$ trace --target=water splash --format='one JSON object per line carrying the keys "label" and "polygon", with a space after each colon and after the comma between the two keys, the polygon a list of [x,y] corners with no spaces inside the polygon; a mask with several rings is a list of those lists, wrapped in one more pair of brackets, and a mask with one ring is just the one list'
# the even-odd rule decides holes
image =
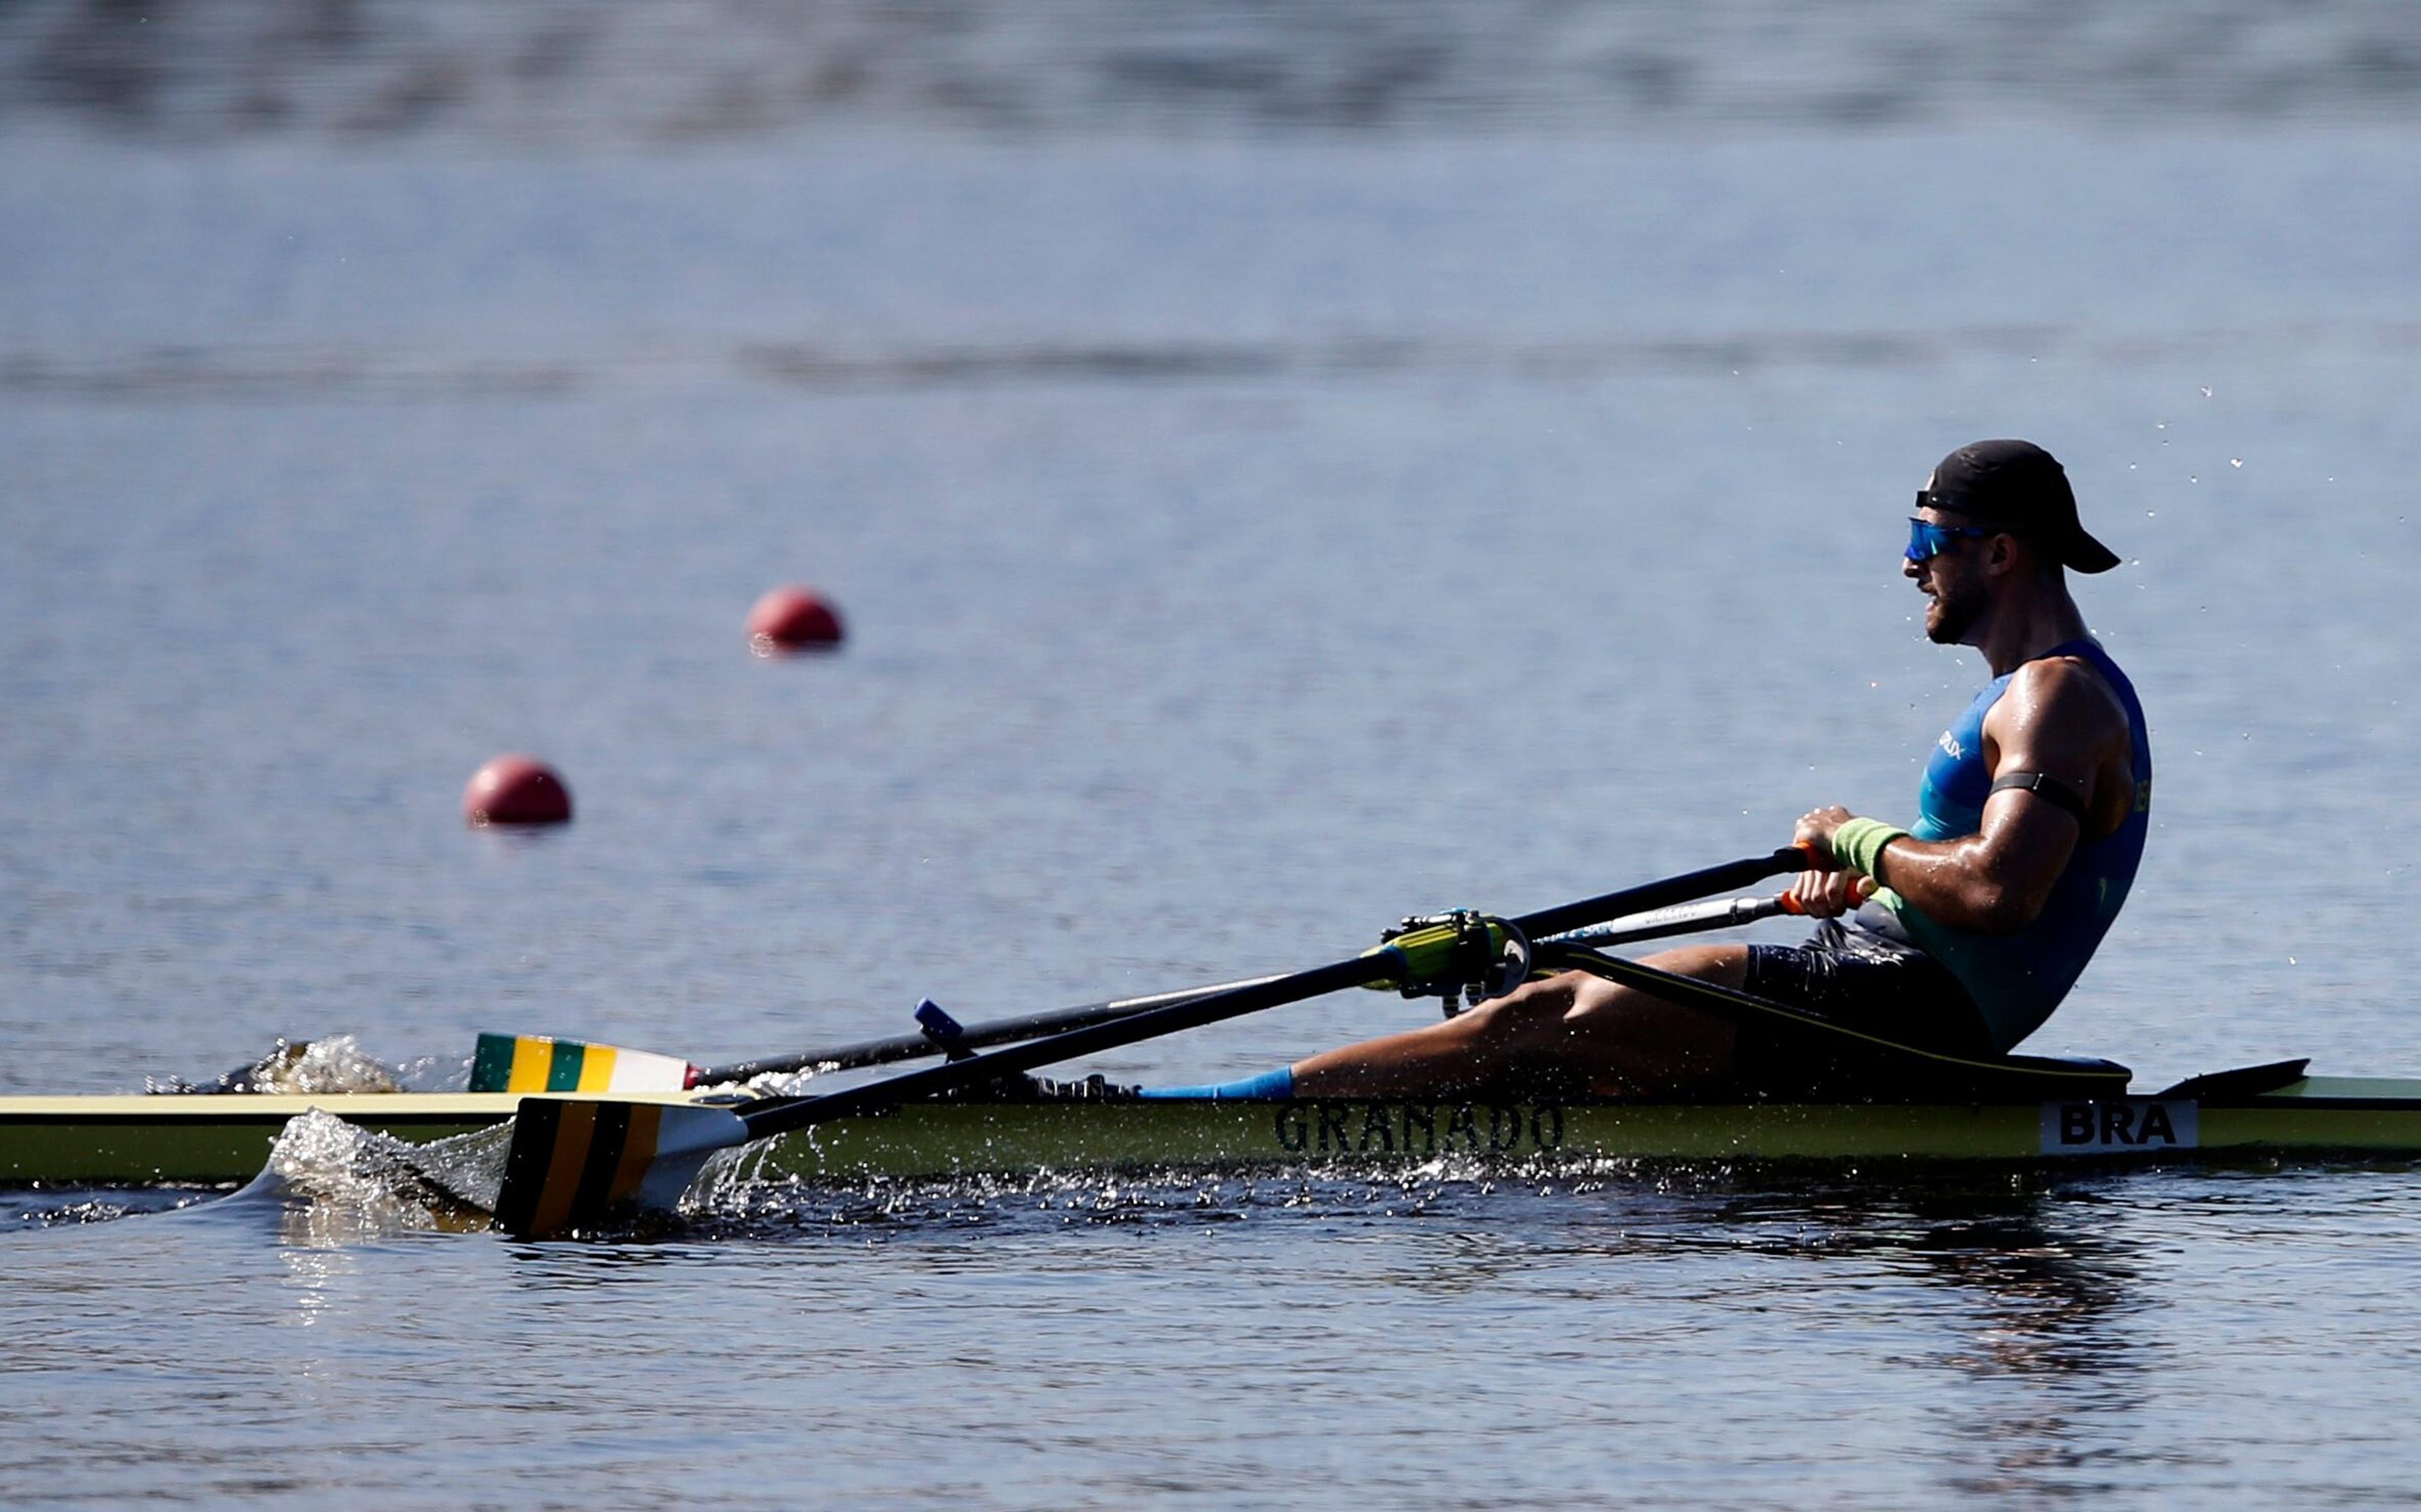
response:
{"label": "water splash", "polygon": [[1409,1165],[1345,1159],[1302,1164],[1024,1171],[907,1177],[807,1178],[773,1168],[771,1146],[756,1145],[719,1154],[686,1194],[677,1226],[692,1237],[864,1231],[867,1234],[1001,1228],[1226,1224],[1265,1209],[1422,1218],[1460,1201],[1486,1200],[1500,1192],[1536,1195],[1618,1187],[1662,1192],[1730,1179],[1728,1164],[1680,1167],[1632,1159],[1553,1157],[1507,1160],[1456,1154]]}
{"label": "water splash", "polygon": [[828,1090],[829,1086],[812,1085],[818,1079],[840,1069],[837,1062],[825,1062],[789,1072],[765,1072],[744,1082],[721,1083],[694,1089],[702,1093],[729,1093],[754,1098],[786,1098],[804,1096]]}
{"label": "water splash", "polygon": [[447,1063],[432,1057],[392,1068],[364,1051],[355,1036],[339,1035],[301,1041],[276,1040],[270,1052],[251,1064],[230,1071],[209,1083],[194,1083],[180,1078],[146,1078],[146,1093],[235,1093],[321,1095],[440,1090],[432,1082],[443,1080],[448,1073]]}
{"label": "water splash", "polygon": [[282,1208],[281,1235],[289,1241],[315,1244],[356,1243],[414,1231],[469,1232],[488,1228],[511,1136],[511,1124],[419,1145],[351,1125],[321,1109],[312,1109],[290,1120],[275,1141],[262,1173],[224,1205],[237,1208],[271,1202]]}

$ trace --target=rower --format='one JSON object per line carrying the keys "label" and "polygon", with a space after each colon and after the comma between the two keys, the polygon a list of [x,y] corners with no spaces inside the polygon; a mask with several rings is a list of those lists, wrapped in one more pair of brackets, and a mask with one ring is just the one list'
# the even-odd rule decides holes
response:
{"label": "rower", "polygon": [[[2044,449],[2023,441],[1991,440],[1958,448],[1940,462],[1919,492],[1900,570],[1927,599],[1927,638],[1980,650],[1993,677],[1931,752],[1911,829],[1828,805],[1802,818],[1794,837],[1836,868],[1800,875],[1789,901],[1821,922],[1803,945],[1716,944],[1668,950],[1647,959],[1665,971],[1748,991],[1885,1040],[1975,1059],[2002,1056],[2042,1023],[2076,982],[2127,896],[2146,841],[2151,772],[2144,714],[2127,678],[2087,631],[2063,571],[2106,572],[2119,558],[2083,529],[2065,469]],[[1346,1047],[1246,1081],[1155,1094],[1247,1098],[1382,1099],[1462,1095],[1673,1097],[1753,1089],[1800,1049],[1726,1018],[1577,971],[1535,979],[1445,1022]]]}

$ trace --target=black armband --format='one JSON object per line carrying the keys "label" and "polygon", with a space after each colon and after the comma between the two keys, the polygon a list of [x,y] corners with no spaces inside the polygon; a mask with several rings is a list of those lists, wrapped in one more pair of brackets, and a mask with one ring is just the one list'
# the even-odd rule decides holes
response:
{"label": "black armband", "polygon": [[2040,772],[2012,772],[1996,778],[1991,785],[1990,793],[2013,788],[2026,790],[2068,813],[2082,826],[2088,820],[2089,811],[2086,802],[2066,784]]}

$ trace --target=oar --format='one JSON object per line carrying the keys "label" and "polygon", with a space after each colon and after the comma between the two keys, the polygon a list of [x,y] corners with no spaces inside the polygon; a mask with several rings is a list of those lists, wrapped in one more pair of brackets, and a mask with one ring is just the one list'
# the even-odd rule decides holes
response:
{"label": "oar", "polygon": [[[634,1204],[644,1210],[671,1211],[713,1152],[841,1117],[867,1114],[957,1090],[984,1085],[1036,1068],[1135,1043],[1357,986],[1424,982],[1460,967],[1466,931],[1450,924],[1420,927],[1353,958],[820,1096],[763,1099],[736,1108],[549,1098],[523,1099],[517,1112],[496,1212],[498,1225],[517,1238],[539,1239],[605,1221]],[[1812,865],[1808,853],[1793,848],[1531,913],[1508,922],[1524,936],[1539,937],[1728,890]]]}
{"label": "oar", "polygon": [[1780,914],[1802,914],[1804,911],[1787,894],[1774,896],[1747,896],[1709,900],[1625,916],[1596,927],[1570,931],[1538,943],[1592,947],[1631,943],[1744,925]]}
{"label": "oar", "polygon": [[[702,1066],[649,1052],[551,1037],[480,1034],[468,1090],[475,1093],[667,1091],[736,1084],[765,1075],[813,1069],[828,1072],[866,1068],[947,1052],[955,1055],[1131,1016],[1142,1011],[1275,979],[1261,976],[985,1021],[931,1032],[875,1038],[835,1047],[714,1066]],[[1804,912],[1785,895],[1712,899],[1627,915],[1599,926],[1554,936],[1550,943],[1596,947],[1741,926],[1773,916]],[[933,1009],[920,1005],[920,1022]]]}
{"label": "oar", "polygon": [[478,1036],[468,1091],[476,1093],[555,1091],[601,1092],[670,1091],[742,1083],[758,1076],[817,1068],[838,1070],[865,1068],[948,1052],[972,1051],[1032,1038],[1269,980],[1257,977],[958,1026],[956,1032],[920,1033],[866,1040],[841,1046],[716,1066],[700,1067],[676,1057],[570,1039],[484,1033]]}

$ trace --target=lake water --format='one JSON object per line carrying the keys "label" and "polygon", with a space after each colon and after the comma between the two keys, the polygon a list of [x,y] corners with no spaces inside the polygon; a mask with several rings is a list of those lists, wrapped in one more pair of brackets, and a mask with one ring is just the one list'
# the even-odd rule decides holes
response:
{"label": "lake water", "polygon": [[[2421,1074],[2411,1001],[2421,533],[2421,192],[2411,23],[2396,7],[2079,11],[2048,53],[1991,64],[2027,9],[1846,7],[1837,27],[1792,30],[1779,11],[1508,8],[1501,32],[1323,7],[1326,27],[1240,8],[1138,40],[1079,6],[923,25],[880,6],[703,30],[661,65],[636,11],[557,12],[561,69],[527,62],[539,23],[365,7],[348,36],[314,43],[267,5],[162,12],[173,47],[35,5],[0,28],[0,1092],[102,1092],[218,1074],[286,1037],[342,1035],[443,1081],[483,1028],[564,1033],[717,1060],[898,1031],[924,994],[968,1020],[1331,960],[1409,911],[1536,908],[1772,847],[1816,803],[1904,817],[1929,741],[1985,676],[1974,656],[1926,646],[1896,562],[1909,494],[1950,445],[2004,433],[2050,444],[2124,566],[2077,594],[2150,708],[2161,796],[2137,894],[2078,992],[2027,1048],[2114,1055],[2149,1083],[2292,1053],[2337,1074]],[[440,1230],[377,1196],[169,1207],[193,1193],[0,1193],[0,1491],[19,1504],[136,1499],[450,1505],[1276,1504],[1346,1493],[1449,1503],[2380,1502],[2411,1494],[2416,1174],[2368,1168],[2077,1175],[1635,1171],[1070,1180],[762,1193],[658,1242],[535,1246]],[[1078,1068],[1145,1082],[1245,1074],[1435,1010],[1355,993],[1133,1048]],[[475,766],[523,748],[562,767],[580,817],[551,834],[467,832],[456,805]],[[829,589],[851,631],[836,657],[756,661],[740,625],[757,593],[793,579]],[[870,83],[784,93],[762,82],[848,53]],[[1874,88],[1898,38],[1931,49],[1906,92]],[[1403,55],[1434,59],[1394,93],[1344,88]],[[465,60],[449,93],[411,70],[447,46]]]}

